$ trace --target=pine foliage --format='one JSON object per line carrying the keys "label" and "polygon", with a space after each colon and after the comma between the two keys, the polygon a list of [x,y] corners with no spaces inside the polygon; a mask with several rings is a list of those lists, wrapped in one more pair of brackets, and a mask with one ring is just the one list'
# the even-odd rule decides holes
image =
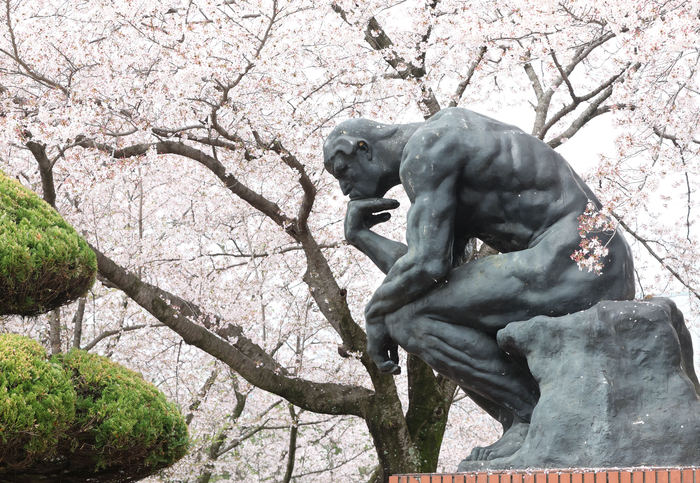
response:
{"label": "pine foliage", "polygon": [[0,315],[15,314],[28,316],[43,313],[70,302],[85,294],[93,284],[97,267],[95,255],[89,247],[54,209],[32,192],[0,171],[0,294]]}
{"label": "pine foliage", "polygon": [[33,340],[18,335],[0,334],[0,482],[40,482],[86,483],[93,481],[121,483],[138,480],[172,464],[185,455],[188,447],[188,434],[184,419],[177,407],[167,401],[162,393],[138,374],[100,356],[75,349],[68,353],[48,358],[43,348]]}

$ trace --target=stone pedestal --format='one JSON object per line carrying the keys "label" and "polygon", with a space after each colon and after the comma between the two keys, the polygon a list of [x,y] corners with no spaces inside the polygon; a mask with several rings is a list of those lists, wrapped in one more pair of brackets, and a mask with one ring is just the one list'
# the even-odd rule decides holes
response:
{"label": "stone pedestal", "polygon": [[[506,351],[519,353],[526,357],[529,369],[539,384],[541,395],[533,413],[528,433],[519,450],[511,456],[485,461],[462,461],[458,471],[491,471],[529,468],[664,467],[700,465],[700,405],[697,376],[694,371],[691,340],[681,313],[670,299],[658,298],[639,301],[603,301],[588,310],[560,317],[536,317],[528,321],[512,323],[498,333],[498,344]],[[661,483],[656,481],[635,482],[631,483]]]}

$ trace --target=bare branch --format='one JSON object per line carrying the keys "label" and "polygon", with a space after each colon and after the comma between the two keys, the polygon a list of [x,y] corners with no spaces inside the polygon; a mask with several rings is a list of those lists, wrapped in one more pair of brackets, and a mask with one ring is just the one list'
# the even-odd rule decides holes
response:
{"label": "bare branch", "polygon": [[95,347],[97,344],[108,337],[114,336],[122,333],[140,329],[147,327],[156,328],[160,327],[164,327],[164,324],[154,324],[152,325],[142,324],[131,326],[127,326],[119,329],[111,330],[104,331],[95,338],[82,349],[88,351]]}
{"label": "bare branch", "polygon": [[564,132],[547,142],[548,145],[554,149],[563,143],[565,139],[571,138],[575,134],[592,119],[611,110],[611,106],[598,107],[612,95],[613,87],[610,86],[593,102],[588,106],[574,122]]}
{"label": "bare branch", "polygon": [[78,303],[78,307],[74,315],[72,320],[72,324],[74,328],[73,341],[72,347],[76,348],[80,348],[82,334],[82,326],[86,301],[86,297],[81,297]]}
{"label": "bare branch", "polygon": [[580,103],[575,93],[572,85],[569,78],[568,73],[564,72],[564,70],[560,64],[557,58],[555,51],[551,49],[550,53],[554,63],[560,73],[561,77],[566,84],[570,95],[574,102],[575,103]]}
{"label": "bare branch", "polygon": [[26,142],[27,147],[32,153],[38,164],[42,183],[43,199],[55,209],[56,194],[52,171],[53,166],[46,153],[46,145],[31,141]]}
{"label": "bare branch", "polygon": [[289,410],[292,420],[290,428],[290,433],[286,471],[282,483],[290,483],[293,473],[295,463],[296,445],[298,430],[298,417],[294,410],[293,405],[289,405]]}
{"label": "bare branch", "polygon": [[[566,78],[567,85],[570,86],[570,92],[573,102],[565,106],[559,111],[548,121],[544,125],[539,131],[540,139],[543,139],[547,132],[566,115],[576,110],[576,109],[580,104],[589,100],[607,89],[620,79],[629,68],[629,63],[621,72],[612,76],[593,90],[587,94],[582,96],[576,96],[568,79],[562,71],[562,77]],[[632,68],[636,67],[640,64],[636,64]]]}
{"label": "bare branch", "polygon": [[526,73],[531,83],[536,95],[538,102],[544,95],[544,91],[535,71],[530,61],[523,66]]}
{"label": "bare branch", "polygon": [[60,308],[52,310],[49,314],[49,335],[51,350],[51,355],[60,354],[62,350],[61,346],[60,315]]}

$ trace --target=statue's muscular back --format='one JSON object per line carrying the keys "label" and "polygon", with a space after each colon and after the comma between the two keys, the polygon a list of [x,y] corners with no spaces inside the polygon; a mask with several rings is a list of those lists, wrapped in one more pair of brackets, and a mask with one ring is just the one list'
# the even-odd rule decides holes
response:
{"label": "statue's muscular back", "polygon": [[[563,158],[546,144],[515,127],[461,108],[453,108],[442,111],[425,122],[413,135],[404,148],[401,166],[401,179],[410,197],[412,191],[406,182],[414,176],[438,176],[446,169],[460,172],[456,185],[455,239],[478,237],[502,252],[522,250],[532,246],[542,234],[563,217],[582,215],[588,200],[599,201]],[[435,163],[441,164],[440,169],[435,169]]]}

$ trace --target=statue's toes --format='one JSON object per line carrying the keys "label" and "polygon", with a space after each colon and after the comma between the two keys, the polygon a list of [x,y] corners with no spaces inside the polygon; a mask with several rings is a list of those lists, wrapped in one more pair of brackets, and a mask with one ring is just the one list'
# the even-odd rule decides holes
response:
{"label": "statue's toes", "polygon": [[465,458],[464,461],[478,461],[485,460],[487,455],[489,454],[489,447],[474,447],[470,455]]}
{"label": "statue's toes", "polygon": [[458,467],[458,472],[462,472],[471,471],[474,469],[471,465],[472,462],[474,462],[486,460],[491,453],[490,449],[487,447],[475,447],[471,452],[465,459],[461,461]]}
{"label": "statue's toes", "polygon": [[496,452],[491,449],[492,448],[487,447],[482,449],[484,450],[482,452],[481,450],[479,457],[479,461],[491,460],[496,456],[493,456]]}

